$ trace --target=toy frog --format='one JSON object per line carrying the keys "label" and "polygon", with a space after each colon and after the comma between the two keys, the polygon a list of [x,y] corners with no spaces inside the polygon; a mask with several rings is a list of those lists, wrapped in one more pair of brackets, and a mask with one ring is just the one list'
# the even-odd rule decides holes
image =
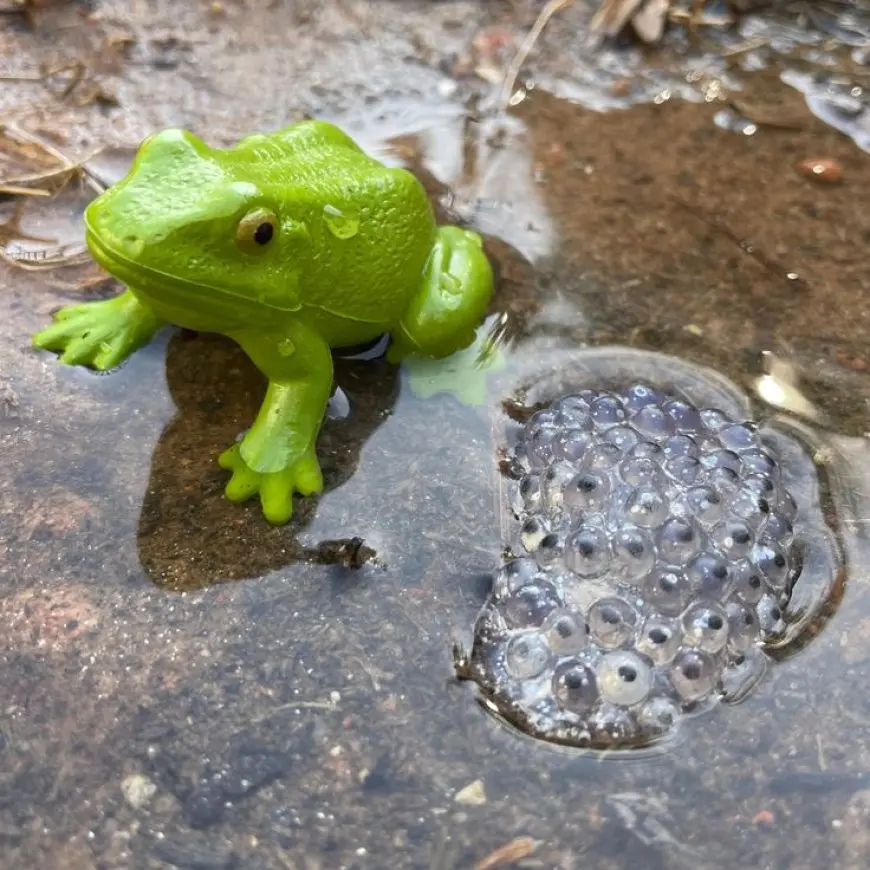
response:
{"label": "toy frog", "polygon": [[306,496],[323,491],[323,477],[314,448],[334,382],[331,349],[359,345],[390,333],[389,360],[398,363],[407,357],[444,358],[470,345],[493,292],[493,274],[478,233],[452,226],[438,227],[423,185],[408,171],[379,164],[334,124],[307,120],[271,134],[253,134],[229,149],[211,148],[189,132],[169,128],[142,143],[128,176],[95,199],[85,211],[87,245],[98,263],[128,287],[115,298],[66,307],[55,314],[56,323],[34,336],[36,347],[61,352],[61,362],[105,371],[117,366],[167,324],[230,336],[269,380],[266,395],[255,423],[240,441],[220,455],[219,464],[232,473],[225,495],[237,503],[258,494],[266,520],[281,525],[292,517],[294,491]]}

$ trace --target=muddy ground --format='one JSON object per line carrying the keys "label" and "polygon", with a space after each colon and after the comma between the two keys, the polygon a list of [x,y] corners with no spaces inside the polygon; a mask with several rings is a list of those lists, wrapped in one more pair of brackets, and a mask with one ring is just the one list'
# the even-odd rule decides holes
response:
{"label": "muddy ground", "polygon": [[[520,75],[516,102],[506,117],[496,113],[502,73],[541,7],[532,2],[155,2],[51,3],[29,15],[0,12],[2,182],[32,174],[38,148],[13,149],[23,130],[109,183],[123,173],[139,140],[161,126],[182,125],[218,145],[310,115],[340,122],[376,154],[419,171],[440,210],[482,230],[500,277],[493,313],[509,319],[508,363],[529,368],[548,345],[612,344],[665,352],[716,370],[747,391],[759,415],[784,412],[808,430],[833,463],[848,572],[846,592],[811,641],[776,665],[746,703],[702,717],[666,752],[627,761],[555,752],[504,730],[479,708],[469,687],[452,683],[451,641],[467,638],[501,548],[490,408],[467,408],[449,396],[415,399],[404,375],[381,362],[339,361],[336,375],[352,410],[327,422],[320,447],[328,491],[301,504],[290,526],[270,529],[255,506],[228,504],[215,456],[251,422],[263,381],[240,351],[221,337],[167,333],[109,376],[71,370],[30,347],[30,337],[63,302],[117,291],[87,264],[43,270],[36,254],[0,267],[0,602],[3,704],[0,708],[0,865],[4,868],[248,868],[260,870],[527,868],[863,868],[870,859],[870,612],[866,526],[870,501],[870,272],[867,16],[831,3],[810,22],[793,8],[689,35],[677,26],[659,48],[585,43],[591,5],[579,2],[552,20]],[[56,196],[8,195],[0,205],[4,219],[23,201],[23,231],[76,246],[89,187],[73,180]],[[832,183],[797,167],[822,158],[843,175]],[[792,377],[780,399],[758,385],[773,361],[777,384]],[[7,250],[18,256],[48,244],[11,239]],[[504,397],[496,380],[489,405]]]}

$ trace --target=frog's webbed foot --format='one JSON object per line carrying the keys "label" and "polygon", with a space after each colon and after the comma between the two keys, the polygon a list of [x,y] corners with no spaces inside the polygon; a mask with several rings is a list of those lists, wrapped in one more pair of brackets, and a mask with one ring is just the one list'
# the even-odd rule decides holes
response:
{"label": "frog's webbed foot", "polygon": [[421,286],[392,337],[388,358],[393,363],[408,361],[413,392],[423,396],[438,392],[452,392],[462,401],[475,404],[483,400],[487,370],[501,360],[485,335],[475,340],[478,328],[487,310],[493,291],[493,275],[491,266],[483,249],[481,237],[475,232],[452,226],[440,227]]}
{"label": "frog's webbed foot", "polygon": [[280,471],[270,472],[258,472],[251,469],[242,456],[239,443],[222,453],[218,460],[221,467],[232,472],[232,476],[225,490],[226,497],[232,502],[243,502],[255,495],[259,495],[264,516],[273,525],[282,525],[289,521],[293,514],[293,497],[295,492],[305,496],[321,492],[323,488],[322,472],[313,449]]}
{"label": "frog's webbed foot", "polygon": [[115,367],[148,342],[164,323],[148,307],[144,305],[128,290],[116,297],[65,307],[55,314],[55,323],[35,335],[32,341],[35,347],[60,353],[60,362],[69,365],[84,365],[103,372]]}

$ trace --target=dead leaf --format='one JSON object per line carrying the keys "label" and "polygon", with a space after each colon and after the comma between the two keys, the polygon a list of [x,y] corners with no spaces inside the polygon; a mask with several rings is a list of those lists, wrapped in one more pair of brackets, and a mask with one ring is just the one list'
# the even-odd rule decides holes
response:
{"label": "dead leaf", "polygon": [[527,836],[517,838],[498,848],[475,865],[474,870],[487,870],[512,863],[533,854],[537,846],[536,841]]}

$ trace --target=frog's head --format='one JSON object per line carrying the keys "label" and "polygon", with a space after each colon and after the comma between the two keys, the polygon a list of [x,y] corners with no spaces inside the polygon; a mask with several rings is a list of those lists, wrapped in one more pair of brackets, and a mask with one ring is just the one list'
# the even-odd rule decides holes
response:
{"label": "frog's head", "polygon": [[276,195],[258,182],[261,175],[250,161],[243,163],[231,151],[212,149],[190,133],[172,128],[150,137],[141,145],[129,174],[90,204],[85,213],[88,245],[94,257],[103,267],[144,297],[162,317],[184,326],[217,329],[249,320],[253,309],[272,308],[291,310],[297,308],[287,248],[292,235],[298,240],[301,226],[287,217],[282,220]]}

